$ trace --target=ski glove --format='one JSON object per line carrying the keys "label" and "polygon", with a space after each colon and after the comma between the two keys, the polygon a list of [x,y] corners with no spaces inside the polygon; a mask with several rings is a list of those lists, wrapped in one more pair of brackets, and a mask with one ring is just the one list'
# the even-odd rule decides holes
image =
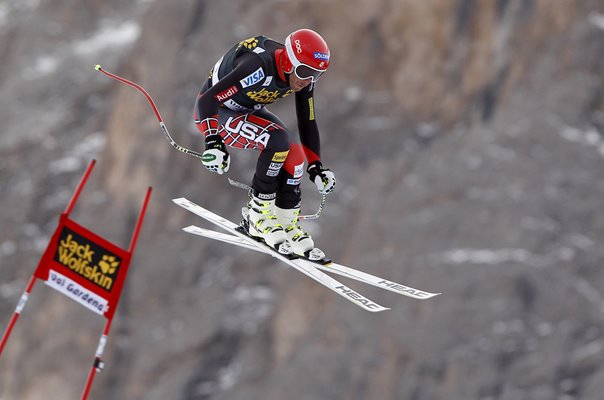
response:
{"label": "ski glove", "polygon": [[309,175],[310,180],[315,183],[319,192],[322,194],[327,194],[333,191],[336,183],[336,179],[334,173],[327,169],[323,168],[321,161],[315,161],[308,166],[307,171]]}
{"label": "ski glove", "polygon": [[206,136],[205,142],[206,148],[202,155],[202,164],[208,169],[221,175],[224,173],[228,172],[230,165],[230,157],[223,140],[221,136],[217,134]]}

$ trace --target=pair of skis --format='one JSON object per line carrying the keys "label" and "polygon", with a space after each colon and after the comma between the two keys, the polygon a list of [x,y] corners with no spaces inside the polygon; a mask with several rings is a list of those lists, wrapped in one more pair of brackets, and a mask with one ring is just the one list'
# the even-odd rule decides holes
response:
{"label": "pair of skis", "polygon": [[183,228],[185,232],[209,238],[267,254],[278,259],[322,284],[358,306],[370,312],[381,312],[389,309],[378,304],[339,282],[322,271],[333,273],[406,296],[421,300],[431,298],[441,293],[431,293],[416,289],[369,274],[361,271],[332,262],[324,265],[301,258],[292,259],[279,253],[264,243],[256,241],[238,230],[238,225],[184,198],[177,198],[172,201],[187,210],[226,230],[228,234],[201,228],[194,225]]}

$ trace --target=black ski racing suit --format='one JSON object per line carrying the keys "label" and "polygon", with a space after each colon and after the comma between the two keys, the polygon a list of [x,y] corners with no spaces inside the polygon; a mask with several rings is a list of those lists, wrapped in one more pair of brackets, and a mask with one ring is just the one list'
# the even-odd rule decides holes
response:
{"label": "black ski racing suit", "polygon": [[299,135],[295,135],[273,114],[266,109],[266,105],[289,95],[293,92],[286,81],[280,78],[277,68],[275,52],[285,46],[263,36],[258,36],[243,41],[234,46],[216,63],[202,87],[197,98],[194,117],[198,129],[205,135],[200,122],[207,118],[217,118],[219,125],[218,132],[222,137],[226,145],[239,148],[252,148],[260,151],[252,184],[252,188],[259,194],[269,194],[276,193],[276,205],[281,208],[294,208],[301,202],[300,182],[304,169],[304,158],[310,163],[320,160],[320,138],[315,116],[313,95],[314,87],[312,83],[295,94],[295,101]]}

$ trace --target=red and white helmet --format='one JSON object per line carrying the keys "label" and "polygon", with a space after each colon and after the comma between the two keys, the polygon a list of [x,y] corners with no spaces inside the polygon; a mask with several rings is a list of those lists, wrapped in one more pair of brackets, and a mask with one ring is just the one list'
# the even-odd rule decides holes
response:
{"label": "red and white helmet", "polygon": [[317,33],[309,29],[301,29],[289,34],[285,40],[285,47],[286,51],[283,55],[282,65],[283,69],[286,73],[290,73],[294,72],[299,79],[307,79],[311,78],[313,83],[317,81],[322,74],[329,68],[330,53],[329,49],[323,38]]}

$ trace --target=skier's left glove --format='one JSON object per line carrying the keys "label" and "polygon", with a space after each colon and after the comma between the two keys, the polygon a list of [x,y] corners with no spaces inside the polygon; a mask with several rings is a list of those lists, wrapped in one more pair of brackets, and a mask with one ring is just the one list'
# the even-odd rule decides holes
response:
{"label": "skier's left glove", "polygon": [[335,174],[328,169],[323,168],[321,161],[315,161],[308,166],[307,171],[309,175],[310,180],[317,186],[318,191],[322,194],[326,194],[331,193],[334,189],[336,182]]}
{"label": "skier's left glove", "polygon": [[221,175],[224,173],[228,172],[230,165],[230,156],[222,138],[218,133],[218,121],[212,117],[201,121],[205,137],[205,150],[202,155],[202,164],[208,169]]}

